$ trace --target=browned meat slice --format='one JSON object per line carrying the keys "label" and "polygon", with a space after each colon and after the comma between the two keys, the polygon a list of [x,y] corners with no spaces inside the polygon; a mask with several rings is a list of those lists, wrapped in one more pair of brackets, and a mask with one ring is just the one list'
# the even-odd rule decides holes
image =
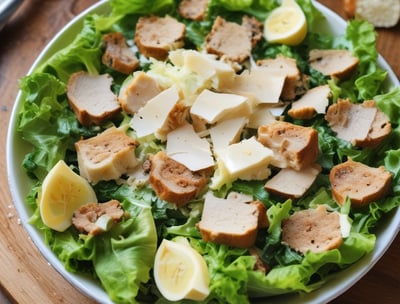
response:
{"label": "browned meat slice", "polygon": [[209,172],[204,170],[193,172],[183,165],[168,157],[164,151],[161,151],[150,157],[151,164],[149,182],[159,198],[174,204],[180,207],[188,203],[192,199],[196,197],[208,182],[208,176]]}
{"label": "browned meat slice", "polygon": [[206,196],[201,220],[197,225],[200,230],[203,240],[209,242],[213,242],[234,247],[249,248],[253,246],[255,242],[257,234],[259,228],[265,227],[269,224],[266,219],[266,211],[264,205],[258,201],[252,201],[251,198],[244,201],[241,195],[228,196],[227,199],[218,198],[209,193]]}
{"label": "browned meat slice", "polygon": [[134,52],[128,47],[125,37],[119,32],[113,32],[103,36],[103,43],[105,47],[105,51],[102,57],[102,62],[106,65],[112,69],[125,74],[129,74],[139,67],[139,61],[136,56]]}
{"label": "browned meat slice", "polygon": [[348,77],[355,69],[358,65],[359,60],[357,57],[353,56],[351,52],[347,50],[338,50],[334,49],[330,50],[319,50],[315,49],[310,51],[309,57],[309,61],[312,68],[318,71],[327,76],[338,77],[336,78],[342,79]]}
{"label": "browned meat slice", "polygon": [[167,57],[170,50],[178,49],[184,45],[185,28],[184,24],[169,16],[163,17],[151,16],[149,17],[140,17],[136,25],[135,42],[140,52],[147,57],[152,57],[159,60],[165,60]]}
{"label": "browned meat slice", "polygon": [[329,104],[329,98],[331,95],[331,93],[329,85],[320,85],[322,86],[315,87],[307,91],[304,95],[294,102],[292,103],[291,108],[288,112],[289,116],[290,116],[296,119],[310,119],[316,115],[314,114],[324,114]]}
{"label": "browned meat slice", "polygon": [[214,21],[211,32],[206,36],[206,49],[208,53],[214,54],[220,57],[224,56],[227,60],[235,61],[240,63],[249,58],[252,47],[252,32],[245,27],[234,22],[229,22],[218,16]]}
{"label": "browned meat slice", "polygon": [[196,20],[194,21],[199,21],[203,20],[207,12],[208,4],[209,0],[183,0],[179,5],[179,14],[183,17],[187,19]]}
{"label": "browned meat slice", "polygon": [[339,203],[343,204],[348,196],[353,206],[363,206],[367,204],[378,200],[384,197],[390,190],[392,173],[386,171],[383,166],[376,168],[368,166],[362,163],[353,161],[350,159],[345,162],[337,165],[332,168],[329,177],[331,185],[333,198]]}
{"label": "browned meat slice", "polygon": [[263,125],[258,128],[258,140],[265,146],[273,150],[274,152],[274,159],[272,163],[275,166],[281,168],[291,168],[298,170],[311,166],[315,162],[319,152],[318,139],[318,134],[316,130],[311,127],[306,127],[293,124],[288,122],[278,121],[267,125]]}
{"label": "browned meat slice", "polygon": [[259,252],[258,251],[256,247],[253,247],[248,249],[249,253],[251,256],[255,257],[256,261],[256,262],[253,269],[256,271],[260,271],[265,274],[269,271],[269,270],[268,266],[264,263]]}
{"label": "browned meat slice", "polygon": [[246,28],[247,30],[251,35],[251,43],[252,47],[255,47],[258,42],[262,39],[263,29],[263,25],[259,20],[254,17],[250,17],[246,15],[245,14],[242,18],[242,26]]}
{"label": "browned meat slice", "polygon": [[132,80],[125,84],[121,89],[118,97],[118,101],[121,105],[122,109],[129,114],[134,114],[138,112],[140,108],[147,104],[147,102],[156,96],[162,91],[158,84],[156,80],[149,76],[143,71],[139,71],[134,73]]}
{"label": "browned meat slice", "polygon": [[98,75],[91,75],[83,71],[72,74],[68,81],[67,90],[67,94],[70,105],[81,124],[86,126],[92,124],[99,125],[110,119],[121,112],[121,108],[117,100],[117,96],[111,91],[112,78],[108,74]]}
{"label": "browned meat slice", "polygon": [[[104,203],[89,203],[82,206],[77,210],[73,214],[72,222],[75,228],[81,232],[87,233],[90,235],[97,235],[102,233],[107,230],[107,226],[111,224],[119,222],[123,218],[124,212],[118,200],[111,200]],[[106,224],[104,225],[100,223],[103,218]]]}
{"label": "browned meat slice", "polygon": [[282,90],[281,97],[284,100],[295,100],[296,96],[301,94],[304,92],[306,84],[305,82],[306,80],[302,75],[299,70],[295,59],[279,55],[273,59],[265,59],[257,61],[257,64],[264,67],[268,69],[271,73],[286,76],[284,86]]}
{"label": "browned meat slice", "polygon": [[325,207],[325,206],[321,205],[314,209],[309,209],[296,212],[287,219],[282,222],[282,241],[287,244],[293,249],[304,254],[308,251],[317,252],[315,253],[331,250],[340,247],[343,242],[340,226],[340,215],[336,212],[328,212]]}
{"label": "browned meat slice", "polygon": [[87,179],[89,182],[96,183],[103,180],[111,180],[119,178],[122,175],[128,173],[136,167],[139,163],[135,155],[135,149],[138,144],[134,139],[126,135],[125,132],[119,129],[113,127],[106,130],[102,133],[92,138],[81,140],[75,143],[75,148],[77,153],[80,175]]}
{"label": "browned meat slice", "polygon": [[325,118],[328,122],[331,129],[335,132],[337,137],[350,142],[354,145],[362,147],[372,147],[377,145],[387,138],[391,131],[391,125],[389,120],[381,110],[377,108],[375,102],[372,100],[365,101],[361,104],[355,104],[347,100],[338,100],[338,102],[330,106],[327,111]]}

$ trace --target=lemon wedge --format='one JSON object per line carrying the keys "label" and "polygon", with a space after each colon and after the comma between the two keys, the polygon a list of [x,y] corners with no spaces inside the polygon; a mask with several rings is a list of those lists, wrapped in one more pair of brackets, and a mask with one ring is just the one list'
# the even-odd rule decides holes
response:
{"label": "lemon wedge", "polygon": [[209,294],[209,274],[207,266],[202,256],[194,249],[190,245],[188,241],[184,238],[180,238],[177,242],[164,239],[158,249],[155,257],[154,270],[154,275],[156,284],[161,293],[167,300],[172,301],[187,299],[200,301],[205,299]]}
{"label": "lemon wedge", "polygon": [[265,21],[264,26],[264,38],[271,43],[279,43],[294,46],[300,44],[304,39],[307,33],[307,24],[305,14],[295,0],[282,0],[281,6],[280,6],[272,11]]}
{"label": "lemon wedge", "polygon": [[77,174],[61,159],[49,172],[43,181],[41,191],[39,195],[39,207],[42,220],[44,224],[50,228],[61,232],[66,230],[72,223],[73,212],[81,206],[90,202],[97,202],[96,194],[88,182],[82,177]]}

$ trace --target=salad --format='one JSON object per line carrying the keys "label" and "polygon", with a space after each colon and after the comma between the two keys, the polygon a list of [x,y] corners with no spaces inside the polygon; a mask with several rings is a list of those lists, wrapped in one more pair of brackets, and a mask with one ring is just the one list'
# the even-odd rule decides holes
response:
{"label": "salad", "polygon": [[[202,301],[206,303],[249,303],[253,297],[267,297],[292,293],[308,293],[319,288],[329,280],[330,276],[355,263],[374,249],[376,238],[374,232],[385,215],[399,206],[399,147],[398,132],[400,89],[387,87],[387,72],[377,65],[376,34],[372,25],[360,20],[350,21],[344,36],[332,36],[318,31],[325,20],[310,0],[297,1],[307,20],[307,33],[301,43],[293,46],[277,42],[271,43],[262,38],[252,50],[248,60],[232,65],[238,73],[251,68],[253,61],[283,56],[295,59],[301,73],[307,75],[310,88],[328,85],[331,93],[328,103],[333,104],[344,98],[358,105],[366,100],[374,100],[377,106],[389,119],[392,129],[388,137],[377,146],[360,148],[334,135],[323,114],[317,114],[308,119],[294,119],[287,113],[291,106],[285,103],[277,116],[286,122],[316,130],[318,134],[318,155],[316,161],[320,167],[320,172],[304,196],[295,199],[282,197],[266,191],[265,184],[270,176],[263,175],[243,178],[226,175],[219,161],[207,186],[182,207],[160,198],[146,178],[127,171],[118,178],[98,181],[91,184],[98,202],[118,201],[127,216],[98,235],[81,233],[72,225],[62,232],[49,228],[43,221],[38,203],[46,176],[62,160],[78,174],[80,170],[76,146],[80,140],[93,138],[115,127],[137,141],[136,154],[138,162],[142,165],[153,155],[166,150],[167,141],[161,136],[138,136],[133,123],[136,115],[123,112],[101,124],[81,124],[68,102],[67,85],[72,74],[83,71],[92,75],[109,74],[112,78],[112,90],[117,97],[133,77],[112,69],[102,62],[104,48],[102,38],[106,33],[121,32],[140,58],[138,71],[143,71],[167,85],[173,83],[187,96],[213,88],[213,81],[199,82],[198,75],[188,74],[177,66],[168,61],[150,59],[140,54],[134,45],[135,27],[140,17],[148,15],[170,16],[185,25],[184,49],[200,52],[215,20],[219,17],[240,24],[244,14],[263,22],[280,3],[276,1],[244,1],[212,0],[208,2],[207,13],[202,21],[191,21],[178,14],[177,7],[180,1],[164,0],[154,1],[110,0],[111,13],[107,15],[90,15],[86,17],[83,27],[71,44],[56,53],[29,75],[22,79],[20,85],[23,103],[18,119],[18,134],[32,146],[31,152],[26,155],[22,164],[27,174],[35,183],[25,201],[34,212],[29,222],[44,234],[46,243],[70,272],[87,274],[97,280],[114,303],[167,303],[155,281],[153,269],[157,250],[165,239],[183,243],[182,238],[205,260],[209,277],[207,297]],[[221,199],[233,193],[240,193],[262,203],[267,211],[268,227],[259,229],[255,243],[258,258],[267,268],[265,272],[255,269],[256,257],[248,249],[204,240],[198,229],[207,191]],[[344,216],[352,226],[338,248],[321,252],[298,252],[282,241],[282,224],[291,214],[303,210],[316,209],[322,205],[326,209]],[[375,167],[383,166],[392,176],[390,194],[359,208],[353,208],[349,199],[339,205],[332,197],[329,172],[335,165],[343,163],[348,159]],[[307,57],[311,49],[349,49],[359,61],[355,71],[349,78],[338,81],[311,68]],[[243,127],[239,140],[251,140],[257,128]],[[203,138],[211,142],[209,133],[203,132]],[[182,303],[191,301],[182,298]],[[270,174],[276,173],[272,167]]]}

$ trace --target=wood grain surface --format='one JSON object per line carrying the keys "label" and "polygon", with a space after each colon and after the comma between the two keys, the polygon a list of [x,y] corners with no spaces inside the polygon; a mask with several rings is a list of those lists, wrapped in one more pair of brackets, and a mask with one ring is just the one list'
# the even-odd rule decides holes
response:
{"label": "wood grain surface", "polygon": [[[24,3],[0,33],[0,125],[1,139],[0,152],[2,156],[0,166],[1,185],[0,194],[0,288],[5,296],[13,303],[39,303],[43,304],[52,303],[76,303],[85,304],[94,302],[72,286],[47,263],[30,240],[19,221],[17,212],[14,208],[7,182],[6,161],[6,137],[9,120],[14,101],[18,92],[18,79],[25,75],[42,49],[66,23],[83,10],[96,2],[95,0],[29,0]],[[367,275],[345,293],[331,303],[376,303],[385,304],[400,303],[400,237],[398,236],[386,253]],[[400,76],[400,25],[392,29],[378,30],[378,50],[392,67],[398,77]],[[320,2],[329,7],[344,17],[343,9],[341,5],[342,1],[322,0]],[[0,304],[4,301],[0,296]]]}

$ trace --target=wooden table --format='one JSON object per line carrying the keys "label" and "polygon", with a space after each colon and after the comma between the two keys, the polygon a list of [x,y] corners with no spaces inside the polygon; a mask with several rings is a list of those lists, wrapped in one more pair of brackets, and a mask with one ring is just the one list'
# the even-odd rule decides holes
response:
{"label": "wooden table", "polygon": [[[43,259],[39,252],[29,239],[27,234],[19,222],[17,213],[13,206],[12,200],[7,184],[7,178],[5,158],[6,150],[6,134],[8,126],[9,118],[18,89],[18,79],[25,75],[38,54],[54,35],[59,30],[72,18],[84,9],[98,1],[92,0],[65,0],[61,1],[47,0],[31,0],[24,3],[0,34],[0,123],[1,141],[0,150],[2,157],[0,167],[2,186],[0,190],[0,259],[0,286],[4,293],[12,302],[21,303],[78,303],[82,304],[94,302],[74,288]],[[400,238],[399,235],[384,256],[367,275],[347,292],[338,298],[334,303],[374,303],[378,300],[380,304],[400,302]],[[400,77],[400,58],[399,54],[400,40],[400,24],[395,28],[384,30],[379,30],[378,45],[379,51],[393,68],[398,77]],[[320,1],[344,17],[341,1],[333,1],[325,0]],[[0,296],[0,303],[4,302]]]}

